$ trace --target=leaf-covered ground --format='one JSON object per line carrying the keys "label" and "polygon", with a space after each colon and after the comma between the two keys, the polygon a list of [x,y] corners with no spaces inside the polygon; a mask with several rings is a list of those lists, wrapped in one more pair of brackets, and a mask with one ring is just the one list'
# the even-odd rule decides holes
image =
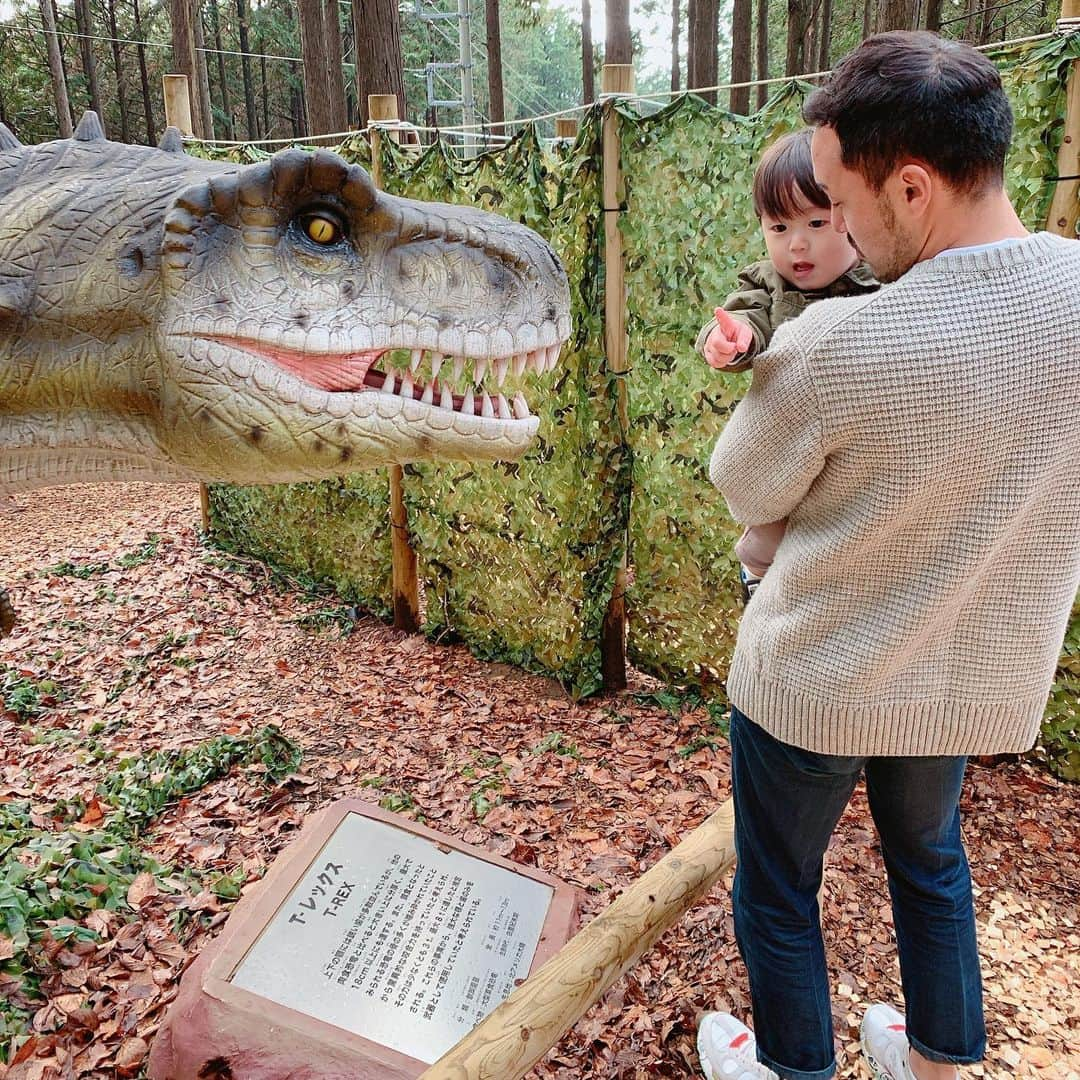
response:
{"label": "leaf-covered ground", "polygon": [[[523,863],[536,864],[587,891],[587,919],[728,796],[727,747],[715,715],[638,677],[632,694],[574,704],[552,682],[472,659],[464,649],[403,636],[371,619],[356,621],[336,602],[278,588],[266,570],[199,545],[196,488],[133,485],[60,488],[0,501],[0,570],[22,617],[17,633],[0,643],[0,742],[0,857],[6,869],[0,896],[0,1078],[137,1077],[183,968],[221,926],[236,895],[255,881],[312,811],[339,796],[363,796]],[[991,1042],[987,1061],[969,1072],[990,1077],[1080,1077],[1080,786],[1063,784],[1028,762],[971,767],[965,793],[966,833],[975,880]],[[578,1024],[533,1075],[558,1078],[698,1077],[693,1036],[696,1015],[711,1007],[747,1012],[745,976],[733,941],[729,892],[720,885]],[[858,1076],[857,1024],[866,1003],[900,997],[884,875],[861,790],[841,823],[828,859],[824,913],[842,1077]],[[304,760],[290,774],[287,749],[268,724],[301,747]]]}

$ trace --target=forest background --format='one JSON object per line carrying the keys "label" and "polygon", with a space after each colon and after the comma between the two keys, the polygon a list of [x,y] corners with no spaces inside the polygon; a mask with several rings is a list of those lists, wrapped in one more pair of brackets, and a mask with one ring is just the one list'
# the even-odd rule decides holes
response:
{"label": "forest background", "polygon": [[[597,10],[586,0],[225,0],[0,0],[0,119],[25,143],[66,135],[85,107],[99,112],[112,139],[134,142],[155,142],[164,125],[161,74],[177,70],[191,74],[195,135],[229,141],[284,140],[364,126],[368,93],[397,93],[402,117],[426,127],[459,125],[461,108],[429,107],[425,64],[445,64],[431,71],[435,98],[459,100],[459,11],[468,11],[477,121],[498,132],[499,125],[573,108],[594,100],[602,63],[636,63],[638,93],[713,87],[824,70],[869,33],[884,29],[925,27],[980,44],[1035,35],[1051,29],[1061,6],[1056,0],[639,0],[597,0]],[[767,87],[738,87],[722,93],[718,103],[743,114],[764,103]]]}

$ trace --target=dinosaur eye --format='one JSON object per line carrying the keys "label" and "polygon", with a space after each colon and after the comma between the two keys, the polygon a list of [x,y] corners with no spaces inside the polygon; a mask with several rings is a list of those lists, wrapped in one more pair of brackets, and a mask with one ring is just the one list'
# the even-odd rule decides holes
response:
{"label": "dinosaur eye", "polygon": [[344,236],[344,228],[339,220],[325,211],[307,213],[301,217],[301,225],[304,232],[310,240],[321,246],[328,246],[337,243]]}

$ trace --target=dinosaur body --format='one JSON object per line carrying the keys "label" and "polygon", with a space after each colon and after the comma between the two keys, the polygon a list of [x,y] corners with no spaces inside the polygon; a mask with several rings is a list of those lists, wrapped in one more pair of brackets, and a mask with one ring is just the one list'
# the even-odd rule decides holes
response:
{"label": "dinosaur body", "polygon": [[427,459],[496,460],[521,456],[538,427],[521,390],[524,372],[552,369],[570,329],[566,275],[547,243],[529,229],[475,209],[401,200],[376,191],[366,173],[328,151],[285,150],[259,165],[236,165],[189,158],[172,128],[157,149],[108,142],[94,113],[86,113],[73,138],[26,148],[0,124],[0,493],[68,482],[115,480],[193,480],[265,483],[317,479],[387,464]]}

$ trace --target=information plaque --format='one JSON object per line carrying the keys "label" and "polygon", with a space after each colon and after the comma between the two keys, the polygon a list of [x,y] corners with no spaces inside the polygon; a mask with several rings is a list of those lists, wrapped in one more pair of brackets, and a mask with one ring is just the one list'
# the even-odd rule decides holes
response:
{"label": "information plaque", "polygon": [[428,1064],[437,1060],[497,1006],[529,972],[555,891],[551,886],[388,822],[347,812],[233,972],[229,982],[259,996],[337,1026]]}

